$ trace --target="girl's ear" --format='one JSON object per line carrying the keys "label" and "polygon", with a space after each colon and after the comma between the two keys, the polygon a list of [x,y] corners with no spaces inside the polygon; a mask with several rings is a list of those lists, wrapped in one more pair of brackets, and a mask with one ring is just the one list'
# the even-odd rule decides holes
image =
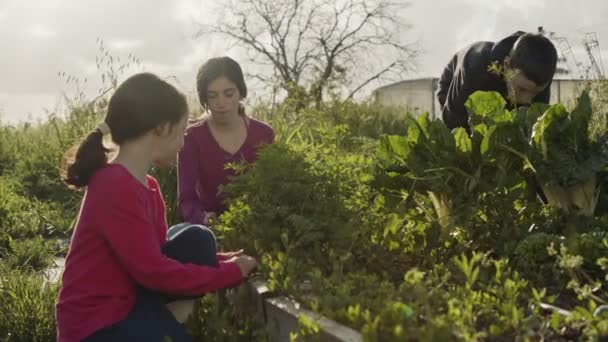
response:
{"label": "girl's ear", "polygon": [[154,128],[154,134],[158,136],[165,136],[171,133],[171,128],[172,128],[170,123],[164,123]]}

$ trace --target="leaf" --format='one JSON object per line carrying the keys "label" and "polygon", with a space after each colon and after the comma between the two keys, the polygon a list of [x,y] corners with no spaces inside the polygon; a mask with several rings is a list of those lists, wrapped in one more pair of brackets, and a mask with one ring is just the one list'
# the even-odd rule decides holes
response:
{"label": "leaf", "polygon": [[497,126],[494,125],[487,129],[487,133],[484,135],[480,148],[480,150],[482,154],[483,155],[487,154],[494,149],[495,144],[494,143],[494,135],[496,131],[497,127]]}
{"label": "leaf", "polygon": [[469,114],[469,120],[471,127],[485,122],[489,118],[494,121],[505,114],[506,101],[499,92],[475,91],[466,101],[465,106]]}
{"label": "leaf", "polygon": [[575,151],[583,150],[587,148],[589,144],[589,125],[592,114],[592,109],[591,100],[588,93],[585,90],[577,100],[577,105],[570,115],[570,127],[569,131],[571,136],[571,142]]}
{"label": "leaf", "polygon": [[402,164],[409,152],[408,141],[407,137],[395,135],[381,137],[379,145],[377,149],[377,158],[381,165],[388,167],[397,164]]}
{"label": "leaf", "polygon": [[19,298],[16,293],[12,290],[7,290],[3,292],[8,295],[15,300],[19,300]]}
{"label": "leaf", "polygon": [[599,172],[605,169],[608,164],[608,135],[603,135],[593,147],[587,149],[591,151],[588,158],[580,161],[576,164],[576,168],[572,171],[571,178],[573,182],[583,182],[589,179]]}
{"label": "leaf", "polygon": [[430,119],[429,113],[424,113],[420,115],[417,117],[416,122],[421,132],[426,136],[428,136],[429,128],[431,122]]}
{"label": "leaf", "polygon": [[583,91],[577,101],[577,105],[571,114],[571,121],[573,126],[582,131],[586,131],[588,127],[592,114],[592,106],[590,97],[587,91]]}
{"label": "leaf", "polygon": [[455,139],[453,133],[447,128],[443,122],[439,121],[434,121],[429,124],[428,133],[428,140],[434,145],[432,150],[436,153],[444,152],[453,151],[456,147]]}
{"label": "leaf", "polygon": [[457,128],[453,131],[454,137],[456,144],[457,149],[461,152],[470,154],[472,151],[472,144],[471,139],[464,128],[460,127],[458,128]]}
{"label": "leaf", "polygon": [[393,214],[388,215],[388,221],[386,224],[384,233],[384,237],[386,237],[390,231],[391,234],[396,234],[401,227],[403,222],[403,221],[399,216],[399,215],[393,213]]}
{"label": "leaf", "polygon": [[527,110],[523,114],[526,116],[519,118],[523,122],[526,129],[526,135],[530,135],[532,132],[532,128],[537,121],[545,112],[551,108],[551,106],[547,104],[541,103],[535,103],[528,107],[527,106]]}
{"label": "leaf", "polygon": [[393,303],[393,307],[399,314],[400,320],[404,321],[408,319],[413,316],[414,312],[412,308],[408,305],[403,303],[397,302]]}
{"label": "leaf", "polygon": [[532,134],[532,143],[541,153],[544,159],[547,159],[548,153],[548,149],[551,145],[551,142],[557,139],[557,138],[564,129],[568,115],[568,112],[562,104],[555,104],[541,116],[533,127]]}

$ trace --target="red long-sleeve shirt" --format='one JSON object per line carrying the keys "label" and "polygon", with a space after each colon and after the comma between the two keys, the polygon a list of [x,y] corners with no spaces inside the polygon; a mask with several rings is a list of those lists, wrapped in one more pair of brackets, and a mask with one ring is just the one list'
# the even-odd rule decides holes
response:
{"label": "red long-sleeve shirt", "polygon": [[122,166],[117,164],[108,164],[95,173],[86,191],[71,242],[62,279],[62,285],[56,305],[57,331],[57,341],[62,342],[79,341],[100,329],[125,319],[135,303],[138,285],[167,294],[184,295],[199,295],[219,289],[238,285],[243,279],[237,263],[220,260],[218,268],[181,263],[166,257],[160,251],[167,238],[167,227],[164,202],[158,184],[153,177],[148,176],[148,187],[144,186]]}

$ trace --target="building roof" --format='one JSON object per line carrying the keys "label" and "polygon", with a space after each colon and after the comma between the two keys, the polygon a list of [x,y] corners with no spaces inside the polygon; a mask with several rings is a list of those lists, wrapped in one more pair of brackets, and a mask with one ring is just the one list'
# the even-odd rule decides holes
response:
{"label": "building roof", "polygon": [[436,81],[439,79],[436,77],[423,77],[419,78],[416,78],[399,81],[392,83],[387,85],[381,86],[375,89],[374,92],[376,91],[385,89],[393,87],[398,85],[405,84],[413,82],[426,81]]}

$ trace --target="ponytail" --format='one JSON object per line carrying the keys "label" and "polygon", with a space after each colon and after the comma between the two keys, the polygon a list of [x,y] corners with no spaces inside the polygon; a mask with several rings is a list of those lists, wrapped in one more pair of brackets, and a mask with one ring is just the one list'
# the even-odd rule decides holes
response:
{"label": "ponytail", "polygon": [[64,167],[62,168],[63,180],[70,188],[79,188],[86,187],[95,172],[102,167],[107,164],[107,154],[110,150],[103,145],[103,134],[99,129],[95,129],[84,138],[79,145],[75,145],[64,154]]}
{"label": "ponytail", "polygon": [[71,188],[79,188],[86,187],[97,170],[107,164],[108,160],[107,153],[111,151],[103,145],[103,137],[110,134],[113,142],[119,146],[127,142],[138,138],[150,131],[168,123],[172,125],[178,123],[188,112],[186,97],[170,84],[151,73],[140,73],[130,77],[117,87],[109,101],[106,115],[102,122],[82,140],[80,144],[69,149],[64,155],[61,171],[62,180]]}

